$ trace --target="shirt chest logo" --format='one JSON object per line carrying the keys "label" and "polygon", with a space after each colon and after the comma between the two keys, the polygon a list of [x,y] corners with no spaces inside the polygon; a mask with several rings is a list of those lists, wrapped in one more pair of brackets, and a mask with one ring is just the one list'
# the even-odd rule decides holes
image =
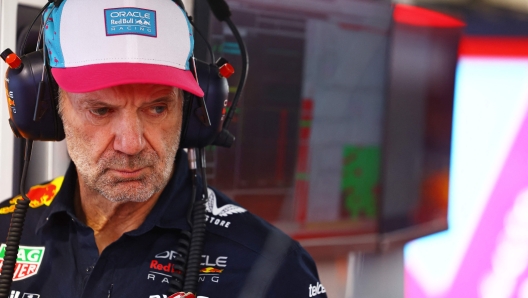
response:
{"label": "shirt chest logo", "polygon": [[146,9],[127,7],[121,8],[105,9],[105,21],[106,35],[109,36],[129,34],[136,35],[141,35],[153,37],[157,37],[156,15],[156,11]]}
{"label": "shirt chest logo", "polygon": [[[156,254],[154,258],[149,265],[149,270],[147,274],[147,280],[168,284],[172,278],[172,274],[179,271],[175,269],[173,261],[176,257],[181,256],[178,252],[170,250],[171,251],[166,251]],[[200,266],[202,266],[199,272],[199,282],[210,281],[215,283],[219,283],[220,275],[227,266],[227,256],[219,256],[215,257],[208,255],[201,255],[201,261]]]}
{"label": "shirt chest logo", "polygon": [[[37,274],[42,262],[45,250],[45,247],[24,246],[20,246],[17,257],[17,263],[16,263],[13,277],[13,281],[22,280],[28,278]],[[6,244],[1,244],[0,249],[0,267],[3,265],[6,248]]]}

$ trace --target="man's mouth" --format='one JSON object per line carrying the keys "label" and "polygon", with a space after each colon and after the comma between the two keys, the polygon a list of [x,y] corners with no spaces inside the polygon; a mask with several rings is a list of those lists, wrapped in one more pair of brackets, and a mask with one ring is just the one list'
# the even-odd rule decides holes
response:
{"label": "man's mouth", "polygon": [[109,172],[120,177],[121,178],[126,178],[131,179],[138,178],[142,175],[145,168],[141,168],[137,169],[109,169]]}

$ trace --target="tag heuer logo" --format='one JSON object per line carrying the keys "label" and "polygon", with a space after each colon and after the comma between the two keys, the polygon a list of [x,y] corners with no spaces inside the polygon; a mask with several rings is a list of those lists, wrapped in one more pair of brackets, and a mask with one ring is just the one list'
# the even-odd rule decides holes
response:
{"label": "tag heuer logo", "polygon": [[[44,255],[45,247],[20,246],[19,249],[13,279],[13,281],[21,280],[32,276],[36,275],[39,269]],[[0,249],[0,269],[3,264],[5,254],[6,246],[5,244],[1,244]]]}

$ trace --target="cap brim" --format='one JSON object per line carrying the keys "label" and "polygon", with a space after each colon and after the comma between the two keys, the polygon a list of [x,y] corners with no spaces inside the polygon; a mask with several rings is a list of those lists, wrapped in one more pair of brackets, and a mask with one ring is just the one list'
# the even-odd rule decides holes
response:
{"label": "cap brim", "polygon": [[59,86],[66,91],[74,93],[85,93],[119,85],[139,83],[146,83],[173,86],[189,92],[199,97],[203,97],[204,93],[198,84],[191,71],[179,69],[174,67],[153,64],[131,63],[105,63],[100,64],[76,67],[60,68],[52,68],[52,73]]}

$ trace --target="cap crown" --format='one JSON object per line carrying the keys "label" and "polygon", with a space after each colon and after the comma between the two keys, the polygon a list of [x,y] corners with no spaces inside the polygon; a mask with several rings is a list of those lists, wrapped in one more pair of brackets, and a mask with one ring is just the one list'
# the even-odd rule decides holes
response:
{"label": "cap crown", "polygon": [[193,39],[191,27],[185,12],[176,4],[170,0],[66,0],[57,8],[52,3],[44,14],[45,30],[44,36],[50,61],[50,66],[54,68],[67,68],[109,63],[139,63],[169,66],[184,70],[189,70],[188,62],[193,50]]}

